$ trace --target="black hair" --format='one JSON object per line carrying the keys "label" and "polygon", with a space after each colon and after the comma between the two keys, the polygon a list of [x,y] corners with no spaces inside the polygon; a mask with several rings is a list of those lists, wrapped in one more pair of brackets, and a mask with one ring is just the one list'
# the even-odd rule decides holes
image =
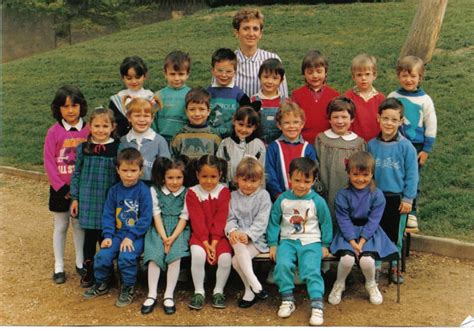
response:
{"label": "black hair", "polygon": [[282,81],[283,81],[285,73],[285,70],[281,61],[276,58],[269,58],[262,63],[259,69],[258,75],[259,79],[263,73],[266,72],[273,74],[274,73],[280,76]]}
{"label": "black hair", "polygon": [[[242,106],[237,109],[233,116],[233,120],[236,121],[245,121],[252,126],[255,126],[255,130],[249,138],[250,139],[252,139],[260,137],[261,133],[261,121],[259,113],[253,108],[253,107],[245,105],[247,106]],[[234,132],[235,134],[235,128],[234,130],[233,128]]]}
{"label": "black hair", "polygon": [[132,147],[130,147],[122,150],[118,153],[117,160],[117,167],[120,167],[121,163],[125,162],[137,164],[141,170],[143,168],[144,160],[142,154],[136,149]]}
{"label": "black hair", "polygon": [[171,159],[164,157],[157,157],[153,164],[151,173],[152,177],[152,183],[158,187],[162,187],[165,183],[165,176],[167,171],[171,169],[178,169],[182,170],[183,176],[183,186],[186,182],[186,168],[189,162],[189,158],[183,155],[179,155],[181,156]]}
{"label": "black hair", "polygon": [[327,118],[330,119],[332,112],[347,111],[349,114],[351,119],[355,119],[355,115],[356,107],[354,103],[351,99],[345,97],[339,96],[340,97],[336,97],[331,100],[327,107]]}
{"label": "black hair", "polygon": [[290,177],[295,172],[299,172],[303,173],[305,177],[310,178],[308,177],[312,176],[312,180],[315,180],[318,173],[318,168],[317,163],[313,160],[307,157],[300,157],[292,160],[289,167],[289,173]]}
{"label": "black hair", "polygon": [[166,73],[167,68],[170,67],[174,70],[177,71],[186,70],[188,74],[189,73],[191,69],[191,59],[188,53],[186,53],[182,51],[172,51],[166,56],[164,60],[164,64],[163,68]]}
{"label": "black hair", "polygon": [[72,104],[79,104],[80,108],[80,112],[79,117],[83,117],[86,116],[88,108],[87,107],[87,102],[83,94],[80,89],[74,86],[68,85],[64,85],[57,90],[54,98],[51,105],[52,116],[59,122],[61,122],[62,118],[60,107],[64,106],[68,97],[71,99]]}
{"label": "black hair", "polygon": [[216,63],[223,61],[228,61],[233,62],[234,69],[236,68],[237,64],[237,57],[235,53],[231,49],[227,48],[218,48],[212,55],[211,60],[211,64],[213,68]]}
{"label": "black hair", "polygon": [[393,97],[388,97],[390,98],[387,98],[379,105],[378,110],[378,114],[382,116],[383,111],[387,109],[391,109],[398,110],[400,113],[400,118],[404,118],[404,108],[402,103],[398,99]]}
{"label": "black hair", "polygon": [[203,155],[197,160],[195,169],[198,174],[204,165],[217,168],[221,176],[220,181],[224,183],[227,182],[226,173],[227,175],[227,161],[216,156],[212,155]]}
{"label": "black hair", "polygon": [[185,97],[185,107],[187,108],[190,102],[191,103],[197,103],[201,104],[202,103],[206,104],[209,109],[210,107],[210,102],[211,96],[209,92],[205,89],[201,87],[194,87],[196,88],[191,88],[187,93]]}
{"label": "black hair", "polygon": [[121,77],[127,76],[128,74],[129,69],[133,68],[135,71],[138,77],[141,77],[147,74],[148,70],[148,69],[142,58],[141,58],[137,56],[129,56],[131,57],[126,57],[122,62],[120,66],[120,71]]}

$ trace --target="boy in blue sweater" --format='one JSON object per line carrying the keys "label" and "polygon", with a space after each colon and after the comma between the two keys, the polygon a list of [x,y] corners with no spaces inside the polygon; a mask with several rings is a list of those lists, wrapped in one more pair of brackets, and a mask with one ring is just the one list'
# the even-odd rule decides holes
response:
{"label": "boy in blue sweater", "polygon": [[117,258],[122,281],[119,297],[116,302],[116,307],[124,307],[130,304],[134,299],[139,257],[143,253],[144,241],[144,235],[151,225],[152,213],[152,200],[149,188],[139,179],[143,169],[143,158],[138,150],[132,148],[126,148],[119,153],[117,159],[117,171],[121,181],[110,188],[104,208],[102,220],[103,230],[102,234],[104,239],[101,243],[101,248],[94,258],[94,274],[96,283],[83,294],[86,299],[106,294],[109,290],[109,279],[114,259]]}
{"label": "boy in blue sweater", "polygon": [[[376,162],[375,171],[375,181],[377,185],[383,192],[386,200],[386,204],[380,225],[392,241],[397,245],[400,254],[402,243],[403,234],[406,225],[407,215],[411,210],[414,198],[416,197],[418,181],[418,171],[417,154],[415,149],[410,141],[401,135],[398,131],[403,122],[404,110],[402,103],[395,98],[388,98],[383,101],[379,107],[377,119],[380,124],[381,132],[377,137],[369,141],[368,146],[368,150],[373,156]],[[398,271],[394,266],[394,276],[392,280],[396,281],[396,275]],[[403,278],[399,277],[400,281],[403,282]]]}

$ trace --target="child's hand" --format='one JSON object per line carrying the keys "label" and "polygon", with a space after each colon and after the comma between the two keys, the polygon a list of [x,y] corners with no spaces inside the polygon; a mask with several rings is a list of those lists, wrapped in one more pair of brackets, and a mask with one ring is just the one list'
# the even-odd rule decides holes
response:
{"label": "child's hand", "polygon": [[171,236],[169,237],[164,241],[165,253],[168,254],[170,249],[172,245],[175,240],[175,237]]}
{"label": "child's hand", "polygon": [[101,242],[101,243],[100,247],[103,248],[108,248],[112,246],[112,239],[108,238],[107,238],[105,239]]}
{"label": "child's hand", "polygon": [[356,256],[356,258],[360,255],[361,251],[361,249],[358,243],[354,240],[350,240],[350,244],[353,249]]}
{"label": "child's hand", "polygon": [[69,191],[65,196],[65,199],[68,200],[71,198],[70,193]]}
{"label": "child's hand", "polygon": [[215,249],[206,241],[204,241],[203,244],[206,252],[207,258],[208,263],[212,265],[215,261]]}
{"label": "child's hand", "polygon": [[429,156],[430,155],[426,152],[422,151],[418,154],[418,161],[420,166],[424,166]]}
{"label": "child's hand", "polygon": [[412,209],[412,204],[411,204],[407,202],[401,202],[401,203],[399,207],[400,214],[408,214]]}
{"label": "child's hand", "polygon": [[242,232],[241,233],[239,237],[239,241],[244,244],[247,244],[248,242],[248,237],[246,233]]}
{"label": "child's hand", "polygon": [[72,217],[77,217],[78,213],[78,204],[79,204],[78,200],[73,200],[70,207],[70,213]]}
{"label": "child's hand", "polygon": [[239,236],[240,231],[236,230],[234,231],[232,231],[229,235],[229,240],[232,246],[239,242],[240,234]]}
{"label": "child's hand", "polygon": [[277,246],[272,246],[271,248],[270,246],[269,256],[270,260],[274,261],[275,262],[276,262],[276,258]]}
{"label": "child's hand", "polygon": [[324,258],[328,256],[329,256],[329,251],[327,247],[322,247],[322,258]]}
{"label": "child's hand", "polygon": [[132,240],[128,238],[124,238],[121,243],[120,248],[120,252],[131,252],[135,250],[134,247],[133,242]]}

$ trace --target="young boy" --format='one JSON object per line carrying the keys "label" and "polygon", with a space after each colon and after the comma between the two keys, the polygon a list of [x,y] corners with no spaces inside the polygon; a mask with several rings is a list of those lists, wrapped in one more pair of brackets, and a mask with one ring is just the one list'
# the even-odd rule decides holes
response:
{"label": "young boy", "polygon": [[[396,69],[401,88],[389,94],[389,97],[394,97],[400,100],[404,106],[405,112],[404,122],[402,127],[406,138],[413,144],[418,154],[419,171],[424,166],[430,153],[432,152],[433,145],[435,141],[437,130],[437,119],[433,102],[430,96],[420,87],[424,74],[424,63],[419,57],[413,56],[407,56],[398,61]],[[413,203],[413,208],[408,218],[407,226],[414,228],[418,226],[416,214],[416,198]],[[420,195],[418,184],[418,190],[417,195]]]}
{"label": "young boy", "polygon": [[156,110],[156,108],[153,103],[148,100],[141,98],[135,98],[127,104],[127,116],[132,128],[126,135],[121,138],[120,143],[119,150],[130,147],[132,147],[140,151],[144,159],[144,169],[142,179],[147,184],[151,184],[151,172],[154,160],[159,156],[164,157],[171,157],[168,145],[163,137],[155,132],[151,127]]}
{"label": "young boy", "polygon": [[167,82],[167,86],[156,93],[156,95],[163,105],[162,108],[158,113],[153,122],[152,127],[155,131],[164,137],[168,144],[170,143],[173,138],[184,126],[187,120],[185,113],[185,97],[191,88],[185,84],[189,77],[191,68],[191,58],[187,53],[180,51],[173,51],[166,56],[164,62],[164,75]]}
{"label": "young boy", "polygon": [[188,122],[172,141],[171,144],[172,153],[174,156],[185,155],[192,159],[196,159],[206,154],[215,155],[221,140],[219,136],[215,134],[211,127],[208,125],[207,121],[210,114],[210,94],[204,89],[200,87],[192,88],[187,94],[185,100],[186,114]]}
{"label": "young boy", "polygon": [[[377,119],[379,121],[381,132],[378,137],[371,140],[368,144],[368,150],[373,156],[376,162],[374,179],[379,189],[383,190],[386,201],[386,204],[380,225],[385,232],[401,251],[403,234],[406,223],[406,215],[411,211],[413,200],[416,196],[418,181],[418,172],[416,151],[410,142],[398,132],[403,122],[404,113],[403,104],[398,100],[390,97],[383,101],[379,108]],[[393,281],[396,282],[397,271],[394,267]],[[399,281],[404,282],[401,276]]]}
{"label": "young boy", "polygon": [[266,177],[266,189],[268,190],[273,202],[277,199],[280,194],[290,188],[290,182],[288,178],[290,162],[295,158],[306,156],[313,160],[317,159],[314,147],[302,138],[301,132],[305,124],[305,113],[296,103],[289,101],[284,101],[281,105],[276,115],[277,126],[282,132],[280,137],[268,146],[265,163]]}
{"label": "young boy", "polygon": [[309,325],[323,325],[323,306],[324,284],[320,269],[322,258],[328,255],[328,248],[332,239],[332,223],[328,207],[324,199],[312,190],[317,171],[317,164],[306,156],[292,160],[289,167],[289,179],[292,189],[284,192],[276,201],[272,207],[267,232],[267,238],[270,249],[270,258],[276,262],[274,277],[275,281],[278,286],[282,301],[277,315],[282,318],[288,318],[295,310],[295,299],[293,294],[294,284],[294,272],[297,263],[301,278],[306,284],[308,294],[310,298],[312,311]]}
{"label": "young boy", "polygon": [[375,57],[365,54],[359,54],[352,60],[351,67],[352,78],[356,85],[352,88],[345,92],[345,96],[354,102],[356,114],[352,126],[352,131],[362,138],[367,142],[377,136],[381,130],[377,119],[378,107],[385,98],[383,94],[377,91],[373,86],[373,82],[377,76],[377,63]]}
{"label": "young boy", "polygon": [[237,58],[234,52],[227,48],[220,48],[213,53],[211,60],[212,67],[211,71],[214,81],[207,89],[211,96],[210,104],[211,114],[209,120],[209,125],[223,138],[229,137],[232,132],[232,121],[233,115],[240,105],[240,103],[245,94],[234,82],[235,71],[237,67]]}
{"label": "young boy", "polygon": [[[235,80],[236,84],[249,96],[256,94],[260,88],[260,83],[258,79],[258,72],[261,65],[266,59],[273,58],[281,60],[278,55],[258,48],[258,43],[261,39],[263,35],[264,15],[257,9],[253,9],[243,8],[234,15],[232,23],[234,30],[234,35],[239,39],[239,49],[235,51],[238,61],[236,76]],[[288,89],[286,80],[284,80],[280,87],[280,93],[284,99],[288,96]]]}
{"label": "young boy", "polygon": [[313,144],[317,136],[331,127],[327,119],[326,112],[327,106],[332,99],[340,94],[337,91],[327,85],[328,66],[329,66],[327,59],[317,50],[311,50],[305,56],[302,62],[301,71],[305,79],[305,85],[297,89],[292,92],[292,100],[298,104],[305,112],[307,120],[302,132],[303,138]]}
{"label": "young boy", "polygon": [[260,101],[261,103],[261,109],[260,109],[262,129],[262,135],[261,139],[267,144],[268,144],[278,138],[281,134],[281,132],[276,125],[275,118],[276,113],[280,105],[284,100],[279,90],[280,87],[285,77],[285,70],[280,60],[275,58],[271,58],[264,61],[260,67],[258,74],[261,86],[259,92],[251,97],[251,102]]}
{"label": "young boy", "polygon": [[94,258],[94,274],[96,283],[84,293],[84,298],[91,298],[109,293],[109,279],[114,259],[117,258],[118,267],[121,275],[122,283],[119,296],[116,302],[116,307],[124,307],[132,303],[135,293],[135,288],[139,258],[143,251],[144,235],[151,225],[152,213],[152,200],[149,188],[139,179],[143,169],[143,158],[138,150],[132,148],[127,148],[119,152],[117,159],[117,171],[121,181],[110,188],[104,208],[102,223],[103,229],[102,234],[104,239],[101,243],[101,248]]}

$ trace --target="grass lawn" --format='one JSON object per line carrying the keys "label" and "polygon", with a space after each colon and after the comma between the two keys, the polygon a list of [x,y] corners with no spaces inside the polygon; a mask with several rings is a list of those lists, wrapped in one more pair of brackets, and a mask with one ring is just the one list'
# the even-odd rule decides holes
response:
{"label": "grass lawn", "polygon": [[[101,104],[108,105],[108,97],[123,88],[118,71],[123,57],[136,54],[144,58],[150,69],[150,76],[145,86],[155,91],[165,86],[161,71],[164,57],[170,51],[180,49],[189,52],[193,60],[192,71],[188,86],[208,86],[210,79],[210,56],[215,49],[222,47],[237,48],[237,41],[232,35],[231,18],[238,7],[225,7],[216,9],[203,10],[191,16],[149,25],[15,61],[2,65],[0,164],[38,170],[42,169],[42,146],[47,128],[53,124],[49,106],[57,88],[65,83],[79,86],[86,96],[91,109]],[[423,87],[434,100],[438,118],[438,136],[434,151],[422,173],[422,197],[420,203],[420,227],[423,234],[451,237],[473,241],[474,233],[473,157],[474,113],[467,105],[473,90],[474,34],[467,31],[474,31],[474,8],[470,0],[449,0],[448,6],[436,52],[428,67]],[[366,52],[377,57],[379,64],[378,77],[374,85],[386,95],[398,87],[394,67],[416,10],[417,0],[371,4],[274,6],[261,7],[266,17],[262,48],[277,52],[284,61],[290,91],[302,85],[303,79],[300,73],[300,62],[308,49],[318,49],[329,57],[329,84],[342,93],[352,86],[350,74],[350,60],[359,53]]]}

